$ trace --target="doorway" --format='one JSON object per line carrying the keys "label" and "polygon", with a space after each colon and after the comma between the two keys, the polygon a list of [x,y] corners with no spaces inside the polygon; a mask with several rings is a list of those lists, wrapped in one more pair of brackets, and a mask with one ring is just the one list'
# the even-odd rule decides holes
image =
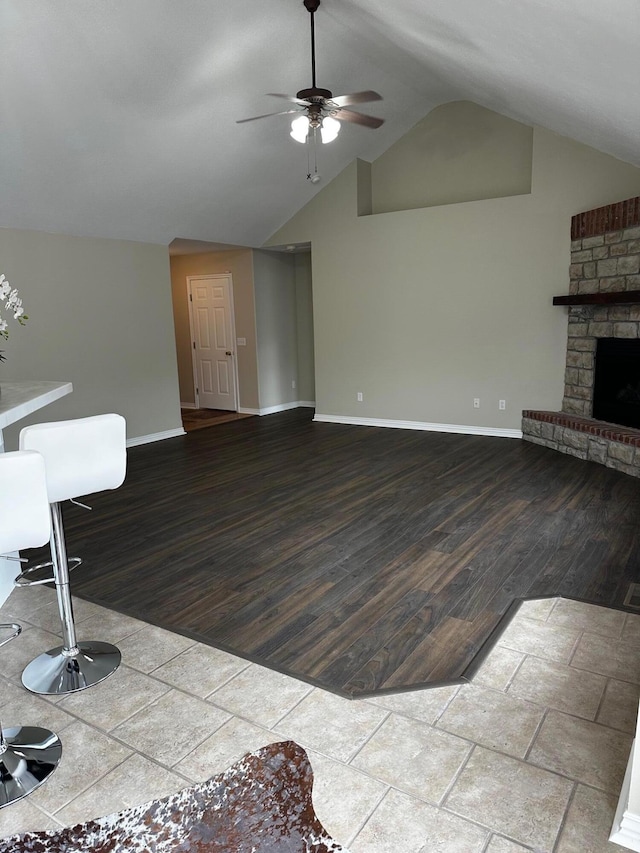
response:
{"label": "doorway", "polygon": [[236,412],[238,396],[238,380],[232,275],[227,273],[187,277],[189,300],[189,315],[192,349],[195,407],[199,409],[213,409]]}

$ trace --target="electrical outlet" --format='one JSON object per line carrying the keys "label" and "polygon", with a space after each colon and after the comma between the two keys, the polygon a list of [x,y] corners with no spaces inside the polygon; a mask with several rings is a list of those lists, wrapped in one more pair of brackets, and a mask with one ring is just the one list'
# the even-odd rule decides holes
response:
{"label": "electrical outlet", "polygon": [[295,389],[296,387],[296,380],[292,380],[291,386],[292,384],[292,389]]}
{"label": "electrical outlet", "polygon": [[363,393],[361,392],[357,392],[357,400],[358,402],[362,402],[363,400]]}
{"label": "electrical outlet", "polygon": [[473,403],[473,407],[476,408],[480,408],[480,398],[474,398]]}
{"label": "electrical outlet", "polygon": [[505,410],[506,408],[506,401],[504,400],[499,400],[498,406],[499,408],[499,410]]}

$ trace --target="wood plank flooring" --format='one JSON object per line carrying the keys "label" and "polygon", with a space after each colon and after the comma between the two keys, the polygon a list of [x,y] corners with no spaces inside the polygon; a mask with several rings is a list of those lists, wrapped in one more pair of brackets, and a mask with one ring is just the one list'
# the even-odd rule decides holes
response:
{"label": "wood plank flooring", "polygon": [[234,421],[250,417],[254,415],[231,411],[212,409],[181,409],[181,416],[183,427],[186,432],[212,427],[230,421]]}
{"label": "wood plank flooring", "polygon": [[239,421],[129,451],[128,478],[121,489],[93,497],[93,513],[65,504],[65,525],[69,553],[83,556],[85,563],[71,576],[74,594],[209,643],[350,697],[456,680],[471,672],[472,662],[513,602],[519,598],[561,595],[621,608],[630,582],[640,581],[640,480],[518,440],[313,423],[309,408]]}

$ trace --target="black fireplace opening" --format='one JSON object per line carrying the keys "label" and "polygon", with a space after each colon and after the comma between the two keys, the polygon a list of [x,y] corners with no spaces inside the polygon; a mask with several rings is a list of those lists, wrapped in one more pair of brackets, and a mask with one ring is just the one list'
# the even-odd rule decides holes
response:
{"label": "black fireplace opening", "polygon": [[593,403],[593,418],[624,426],[640,428],[640,339],[607,338],[597,339]]}

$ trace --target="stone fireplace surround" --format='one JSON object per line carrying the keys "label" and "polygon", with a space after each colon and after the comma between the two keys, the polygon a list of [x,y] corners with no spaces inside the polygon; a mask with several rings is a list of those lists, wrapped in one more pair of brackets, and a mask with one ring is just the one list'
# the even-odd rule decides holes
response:
{"label": "stone fireplace surround", "polygon": [[571,224],[571,258],[569,296],[554,299],[554,304],[569,304],[568,331],[564,396],[561,412],[524,410],[522,425],[523,439],[584,459],[600,463],[640,478],[640,430],[607,423],[592,418],[595,353],[598,338],[640,339],[640,196],[573,216]]}

